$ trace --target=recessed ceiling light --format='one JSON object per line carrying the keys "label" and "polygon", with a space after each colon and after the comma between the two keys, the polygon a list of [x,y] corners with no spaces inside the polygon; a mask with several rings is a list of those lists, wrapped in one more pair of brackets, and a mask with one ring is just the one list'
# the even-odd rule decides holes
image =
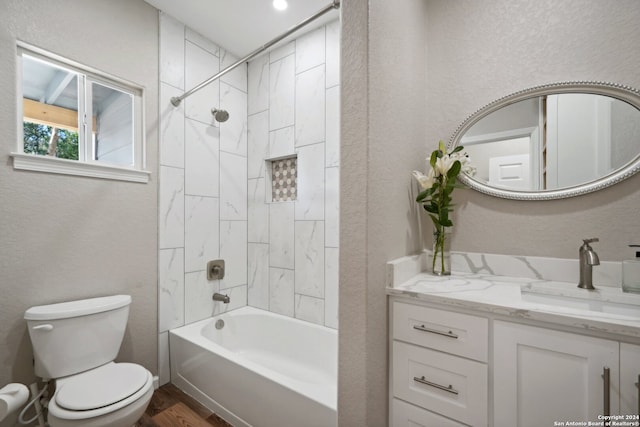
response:
{"label": "recessed ceiling light", "polygon": [[274,0],[272,4],[275,9],[280,11],[285,10],[288,6],[287,1],[285,0]]}

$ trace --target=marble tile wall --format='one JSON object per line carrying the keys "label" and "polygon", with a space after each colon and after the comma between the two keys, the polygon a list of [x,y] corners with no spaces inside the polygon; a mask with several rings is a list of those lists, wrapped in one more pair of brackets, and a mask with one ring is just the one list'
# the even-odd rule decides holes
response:
{"label": "marble tile wall", "polygon": [[[248,225],[247,98],[247,66],[241,66],[187,98],[176,108],[169,103],[171,97],[180,95],[237,60],[224,50],[169,16],[160,13],[160,124],[159,267],[159,346],[160,384],[169,382],[168,330],[209,317],[214,314],[246,305],[248,298],[248,259],[258,257],[260,252],[253,248],[251,253],[247,251]],[[205,268],[207,261],[220,258],[226,260],[226,275],[222,281],[207,281]],[[224,123],[215,122],[210,112],[213,107],[227,110],[231,117]],[[230,305],[212,301],[211,295],[218,291],[230,295]]]}
{"label": "marble tile wall", "polygon": [[[338,283],[339,141],[339,49],[340,27],[338,20],[304,34],[291,42],[251,61],[248,66],[248,145],[247,162],[248,194],[247,209],[248,269],[247,276],[249,305],[331,327],[338,328]],[[295,201],[272,202],[268,159],[297,155],[297,197]]]}

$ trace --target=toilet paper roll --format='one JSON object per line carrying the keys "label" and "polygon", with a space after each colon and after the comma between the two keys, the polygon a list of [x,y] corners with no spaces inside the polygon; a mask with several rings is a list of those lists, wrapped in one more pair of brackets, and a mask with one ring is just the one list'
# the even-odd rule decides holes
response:
{"label": "toilet paper roll", "polygon": [[18,383],[11,383],[0,389],[0,422],[9,414],[17,410],[25,404],[29,397],[29,393],[28,389],[25,385]]}

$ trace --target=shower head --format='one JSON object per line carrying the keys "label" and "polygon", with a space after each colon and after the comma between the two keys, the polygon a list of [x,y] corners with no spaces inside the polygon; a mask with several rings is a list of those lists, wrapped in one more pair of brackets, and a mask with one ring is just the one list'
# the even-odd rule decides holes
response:
{"label": "shower head", "polygon": [[227,121],[229,118],[229,113],[225,110],[217,109],[212,107],[211,111],[212,115],[213,115],[215,120],[221,123]]}

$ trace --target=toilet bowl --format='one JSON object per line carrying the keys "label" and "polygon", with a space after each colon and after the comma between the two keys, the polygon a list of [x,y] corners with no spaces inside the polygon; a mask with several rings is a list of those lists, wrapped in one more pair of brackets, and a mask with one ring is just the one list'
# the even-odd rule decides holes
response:
{"label": "toilet bowl", "polygon": [[34,351],[35,373],[46,380],[55,380],[55,391],[48,403],[47,421],[51,427],[131,427],[143,414],[150,401],[154,390],[152,373],[140,365],[115,361],[125,331],[131,297],[126,294],[33,307],[24,313]]}
{"label": "toilet bowl", "polygon": [[153,379],[151,373],[139,365],[124,363],[116,363],[112,362],[95,369],[65,378],[56,380],[56,390],[48,405],[48,422],[51,427],[131,427],[143,414],[153,394]]}

